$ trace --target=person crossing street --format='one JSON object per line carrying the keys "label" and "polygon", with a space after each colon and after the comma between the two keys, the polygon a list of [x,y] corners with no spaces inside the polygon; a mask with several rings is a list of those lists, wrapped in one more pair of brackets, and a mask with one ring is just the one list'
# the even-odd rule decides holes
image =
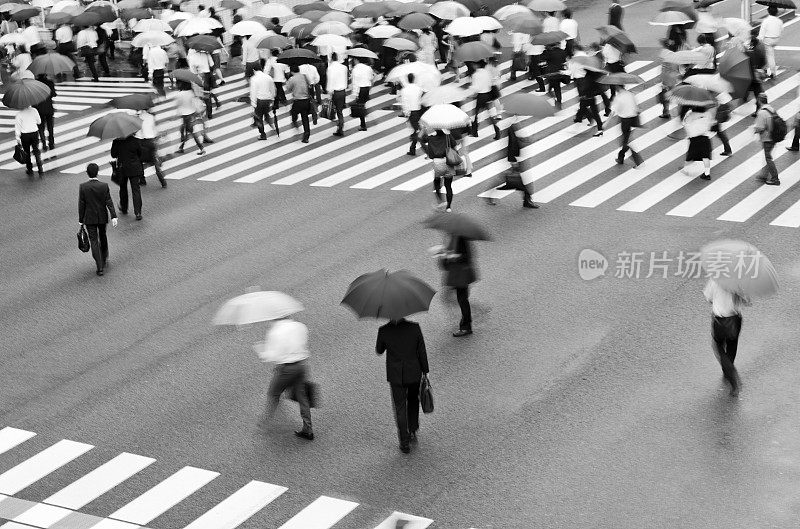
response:
{"label": "person crossing street", "polygon": [[419,124],[422,114],[421,98],[424,90],[414,83],[415,77],[412,72],[408,76],[408,81],[400,91],[400,97],[403,114],[407,117],[409,125],[412,131],[410,137],[410,147],[407,154],[413,157],[416,153],[416,148],[420,128]]}
{"label": "person crossing street", "polygon": [[340,62],[337,52],[332,52],[330,60],[326,72],[326,91],[331,97],[331,101],[336,114],[337,128],[333,135],[339,137],[344,136],[344,109],[346,105],[346,94],[348,82],[348,70],[346,65]]}
{"label": "person crossing street", "polygon": [[305,75],[301,74],[298,65],[292,65],[290,69],[292,76],[286,83],[285,88],[287,92],[291,94],[292,100],[292,104],[290,114],[293,126],[297,127],[298,115],[302,121],[303,131],[301,143],[309,143],[310,131],[309,116],[311,109],[311,104],[310,100],[311,94],[311,88]]}
{"label": "person crossing street", "polygon": [[109,251],[106,230],[110,215],[112,226],[116,229],[118,221],[108,184],[101,182],[97,179],[99,169],[97,164],[91,163],[86,166],[86,172],[89,180],[79,185],[78,216],[79,228],[85,226],[89,237],[91,252],[96,264],[96,275],[103,276],[108,259]]}
{"label": "person crossing street", "polygon": [[254,109],[254,117],[260,140],[267,140],[264,124],[265,121],[273,130],[275,128],[272,120],[271,111],[274,100],[276,95],[275,84],[270,76],[263,71],[263,62],[253,67],[253,74],[250,80],[250,102]]}

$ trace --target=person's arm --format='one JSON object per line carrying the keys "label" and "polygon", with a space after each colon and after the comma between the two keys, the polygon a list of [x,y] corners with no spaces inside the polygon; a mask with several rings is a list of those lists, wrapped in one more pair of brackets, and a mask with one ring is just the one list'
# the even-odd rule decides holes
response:
{"label": "person's arm", "polygon": [[386,350],[386,344],[382,337],[383,329],[379,328],[377,337],[376,346],[376,355],[382,355]]}
{"label": "person's arm", "polygon": [[416,350],[418,359],[420,366],[422,372],[426,374],[429,372],[429,368],[428,361],[424,339],[421,329],[419,325],[417,325],[417,333],[418,333]]}
{"label": "person's arm", "polygon": [[112,158],[118,158],[119,154],[119,141],[115,139],[115,140],[112,141],[111,149],[111,153],[110,154]]}
{"label": "person's arm", "polygon": [[[85,211],[86,205],[85,200],[84,189],[81,185],[79,188],[79,202],[78,206],[79,220],[79,224],[83,226],[85,215]],[[113,203],[112,206],[113,208]]]}
{"label": "person's arm", "polygon": [[754,125],[754,129],[757,134],[761,134],[762,132],[766,130],[767,126],[766,121],[766,117],[769,113],[763,110],[758,110],[756,118]]}
{"label": "person's arm", "polygon": [[20,117],[21,112],[21,110],[15,118],[15,136],[17,143],[21,143],[21,115]]}
{"label": "person's arm", "polygon": [[255,82],[251,82],[250,87],[250,100],[251,106],[255,107],[257,102],[257,98],[256,95],[257,89],[256,84]]}
{"label": "person's arm", "polygon": [[104,192],[105,196],[105,205],[109,212],[111,217],[112,226],[115,227],[117,226],[117,216],[113,201],[110,192],[109,188],[106,184]]}

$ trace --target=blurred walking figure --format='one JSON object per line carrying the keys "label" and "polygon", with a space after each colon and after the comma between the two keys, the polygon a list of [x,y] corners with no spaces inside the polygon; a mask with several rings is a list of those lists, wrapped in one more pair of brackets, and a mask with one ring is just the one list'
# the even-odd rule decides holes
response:
{"label": "blurred walking figure", "polygon": [[[437,208],[445,208],[450,209],[452,203],[453,195],[452,187],[453,173],[447,164],[446,155],[449,144],[452,140],[449,135],[449,131],[445,130],[437,130],[432,134],[427,134],[424,138],[423,146],[427,155],[431,160],[433,167],[433,185],[436,196],[437,204]],[[445,186],[447,202],[442,199],[441,189],[443,181]]]}
{"label": "blurred walking figure", "polygon": [[97,33],[93,27],[85,27],[77,33],[76,44],[79,54],[84,57],[86,63],[89,68],[95,82],[99,81],[95,60],[97,54],[98,38]]}
{"label": "blurred walking figure", "polygon": [[39,114],[41,122],[39,126],[39,136],[42,146],[42,151],[45,152],[49,149],[55,148],[54,139],[54,112],[53,99],[56,95],[55,84],[44,74],[38,74],[37,80],[47,85],[50,89],[50,96],[41,103],[34,106]]}
{"label": "blurred walking figure", "polygon": [[[759,136],[764,152],[766,165],[763,171],[756,179],[763,182],[767,185],[780,185],[779,174],[773,159],[772,152],[775,146],[776,142],[783,141],[784,137],[777,138],[775,135],[775,118],[778,117],[775,110],[768,103],[767,94],[761,93],[758,97],[760,107],[757,113],[754,129]],[[782,132],[785,134],[786,130],[785,127]]]}
{"label": "blurred walking figure", "polygon": [[706,180],[710,180],[710,173],[712,148],[710,138],[710,134],[714,121],[709,112],[702,108],[690,108],[683,118],[683,123],[689,142],[688,150],[685,159],[686,165],[683,170],[684,174],[689,174],[688,168],[688,164],[695,162],[702,162],[704,167],[704,171],[699,178]]}
{"label": "blurred walking figure", "polygon": [[176,83],[177,91],[174,95],[174,100],[177,114],[181,117],[180,134],[181,143],[177,151],[180,155],[184,153],[184,146],[189,136],[193,138],[199,150],[198,155],[205,154],[202,144],[194,128],[197,118],[197,109],[198,103],[193,90],[191,84],[185,81],[179,81]]}
{"label": "blurred walking figure", "polygon": [[742,318],[739,307],[750,303],[746,299],[721,287],[714,279],[710,279],[706,285],[703,292],[706,300],[712,304],[712,336],[714,351],[722,369],[724,378],[731,385],[730,396],[738,396],[741,383],[738,373],[734,365],[738,347],[738,339],[742,325]]}
{"label": "blurred walking figure", "polygon": [[147,65],[148,77],[153,86],[162,97],[166,96],[164,81],[165,73],[170,61],[168,54],[162,47],[156,46],[152,46],[144,49],[148,52],[144,55],[144,59]]}
{"label": "blurred walking figure", "polygon": [[630,140],[633,129],[639,126],[639,109],[634,95],[623,86],[617,86],[616,93],[611,103],[611,114],[619,117],[622,131],[621,140],[621,149],[616,159],[617,163],[623,165],[626,153],[630,149],[635,168],[643,162],[643,160],[639,153],[630,147]]}
{"label": "blurred walking figure", "polygon": [[758,35],[759,40],[763,43],[765,49],[766,67],[766,73],[769,78],[774,78],[777,73],[777,67],[775,57],[775,48],[782,34],[784,23],[777,15],[779,10],[776,6],[772,5],[768,7],[768,15],[761,23]]}
{"label": "blurred walking figure", "polygon": [[98,165],[94,163],[89,163],[86,169],[89,180],[79,185],[79,226],[85,226],[88,233],[92,255],[96,263],[96,274],[102,277],[108,258],[108,245],[106,229],[110,214],[112,226],[116,228],[118,220],[108,185],[97,180],[98,170]]}
{"label": "blurred walking figure", "polygon": [[612,1],[609,7],[608,16],[608,25],[614,26],[618,28],[619,30],[624,31],[622,23],[623,18],[624,14],[624,7],[615,0]]}
{"label": "blurred walking figure", "polygon": [[469,300],[469,285],[477,281],[477,273],[473,262],[472,243],[466,237],[451,234],[449,244],[439,256],[440,267],[445,271],[444,285],[454,289],[461,313],[461,319],[459,323],[459,329],[453,333],[453,337],[462,337],[472,334],[472,315]]}
{"label": "blurred walking figure", "polygon": [[732,152],[728,137],[724,130],[724,123],[729,121],[731,109],[730,104],[732,97],[727,92],[723,92],[716,95],[718,104],[716,108],[713,125],[711,131],[716,133],[722,144],[724,149],[720,154],[723,156],[730,156]]}
{"label": "blurred walking figure", "polygon": [[[76,50],[73,40],[73,32],[71,26],[68,24],[62,24],[54,31],[54,38],[57,44],[56,49],[57,52],[69,58],[75,64],[73,68],[73,76],[76,81],[80,76],[80,72],[77,65],[77,61],[74,54]],[[66,73],[62,78],[66,79]]]}
{"label": "blurred walking figure", "polygon": [[428,360],[423,336],[419,324],[400,318],[389,322],[378,329],[376,352],[379,356],[386,352],[386,364],[387,380],[390,386],[401,451],[406,454],[410,452],[410,443],[416,443],[419,426],[419,392],[422,375],[429,372]]}
{"label": "blurred walking figure", "polygon": [[407,154],[413,157],[416,153],[416,145],[420,128],[419,124],[422,113],[421,99],[424,91],[418,85],[414,84],[415,77],[412,72],[408,76],[408,81],[400,91],[400,96],[403,113],[407,118],[412,131],[410,137],[410,147]]}
{"label": "blurred walking figure", "polygon": [[271,112],[271,108],[276,96],[275,84],[270,76],[263,71],[263,62],[253,67],[253,74],[250,80],[250,102],[254,109],[254,117],[257,128],[259,132],[259,139],[266,140],[267,136],[265,131],[264,122],[266,121],[270,128],[274,128]]}
{"label": "blurred walking figure", "polygon": [[572,12],[569,8],[562,11],[562,19],[559,24],[559,30],[567,34],[567,38],[562,43],[563,48],[568,58],[572,57],[574,53],[574,46],[579,40],[578,23],[572,17]]}
{"label": "blurred walking figure", "polygon": [[493,83],[492,74],[488,68],[485,61],[479,61],[476,69],[471,78],[471,89],[476,94],[475,113],[471,131],[472,137],[478,137],[479,118],[481,111],[487,111],[491,123],[495,133],[494,140],[500,139],[500,131],[496,121],[490,113],[494,100],[498,98],[499,93]]}
{"label": "blurred walking figure", "polygon": [[[787,151],[797,152],[800,151],[800,112],[799,110],[794,119],[794,132],[792,141],[789,147],[787,147]],[[800,99],[800,87],[799,85],[797,97]]]}
{"label": "blurred walking figure", "polygon": [[98,61],[106,77],[110,76],[110,71],[107,58],[110,43],[112,42],[106,30],[101,25],[97,25],[95,29],[98,38],[97,43],[97,49],[96,49]]}
{"label": "blurred walking figure", "polygon": [[272,417],[279,403],[281,394],[288,389],[291,389],[298,402],[303,423],[302,429],[294,432],[296,436],[312,441],[314,437],[311,416],[309,398],[306,385],[308,378],[307,360],[309,356],[308,341],[308,328],[303,324],[287,317],[275,320],[266,333],[265,342],[257,347],[257,352],[263,361],[275,363],[274,374],[268,390],[268,416]]}
{"label": "blurred walking figure", "polygon": [[[158,152],[158,140],[159,136],[154,115],[147,110],[142,110],[138,112],[138,116],[142,121],[142,128],[134,135],[140,140],[142,155],[142,162],[153,165],[158,179],[163,189],[168,186],[161,167],[161,159]],[[146,181],[144,175],[142,177],[142,185],[146,185]]]}

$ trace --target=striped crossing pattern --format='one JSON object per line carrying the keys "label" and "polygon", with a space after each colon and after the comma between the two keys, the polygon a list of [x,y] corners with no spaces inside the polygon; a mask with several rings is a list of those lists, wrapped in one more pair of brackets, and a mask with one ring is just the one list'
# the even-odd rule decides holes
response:
{"label": "striped crossing pattern", "polygon": [[[730,222],[745,222],[765,214],[770,225],[800,228],[800,201],[795,189],[797,166],[785,144],[776,146],[773,155],[783,175],[781,187],[763,187],[753,179],[765,165],[761,148],[752,131],[753,102],[737,107],[725,127],[734,150],[733,157],[720,157],[721,146],[714,151],[711,183],[702,182],[680,172],[688,142],[670,137],[681,128],[677,119],[663,120],[658,100],[660,66],[650,61],[636,61],[626,67],[646,81],[635,89],[644,128],[635,132],[633,144],[645,157],[645,163],[637,168],[615,163],[621,131],[619,125],[608,127],[603,136],[593,137],[594,128],[572,122],[579,98],[575,88],[563,90],[564,110],[545,119],[521,118],[518,133],[525,144],[519,157],[535,185],[534,200],[541,203],[558,202],[585,208],[608,207],[627,212],[655,212],[683,218],[700,216]],[[277,112],[281,137],[259,142],[256,131],[249,127],[251,110],[247,104],[236,101],[248,91],[241,73],[227,78],[227,84],[216,91],[224,107],[209,122],[209,133],[216,143],[206,146],[206,156],[196,157],[196,148],[190,143],[185,154],[176,154],[163,164],[168,179],[241,184],[301,185],[408,192],[431,189],[431,164],[422,154],[407,157],[409,129],[404,119],[389,108],[398,99],[382,86],[374,88],[369,103],[368,132],[358,132],[358,120],[347,118],[344,138],[332,137],[336,125],[323,119],[312,130],[310,144],[301,144],[285,107]],[[97,116],[87,116],[62,124],[57,135],[61,143],[45,156],[45,170],[80,175],[90,160],[101,164],[101,174],[109,176],[109,143],[85,137],[86,126]],[[494,141],[492,129],[484,119],[477,138],[468,138],[474,176],[454,182],[455,194],[504,199],[515,192],[492,190],[500,174],[509,167],[505,157],[506,140]],[[795,95],[800,76],[787,71],[765,85],[766,92],[778,112],[789,122],[800,108]],[[160,131],[167,133],[161,143],[162,155],[176,152],[178,120],[168,101],[155,106]],[[535,84],[523,77],[515,81],[507,80],[509,63],[501,64],[504,80],[503,95],[531,91]],[[6,162],[0,169],[17,169],[15,162]],[[509,127],[511,118],[502,119],[500,128]],[[475,102],[469,102],[462,107],[471,113]],[[453,82],[452,74],[445,73],[445,82]],[[0,143],[0,149],[9,149],[12,143]]]}
{"label": "striped crossing pattern", "polygon": [[[89,78],[80,78],[76,81],[56,83],[56,96],[54,100],[55,122],[59,124],[59,120],[70,113],[83,111],[106,104],[112,99],[134,93],[148,93],[153,92],[152,87],[140,78],[127,78],[101,77],[98,82],[94,82]],[[6,107],[0,103],[0,134],[14,132],[14,118],[17,111]]]}
{"label": "striped crossing pattern", "polygon": [[[202,489],[212,488],[220,473],[187,465],[161,481],[146,484],[149,488],[110,514],[101,516],[79,512],[88,504],[117,488],[124,488],[129,479],[159,465],[154,459],[130,453],[121,453],[63,487],[54,491],[41,502],[29,501],[18,496],[25,496],[25,489],[35,484],[47,487],[47,478],[91,450],[94,446],[69,440],[62,440],[42,449],[19,462],[7,464],[4,458],[23,448],[37,434],[24,430],[7,427],[0,429],[0,511],[0,529],[141,529]],[[395,511],[390,513],[352,501],[319,495],[293,515],[274,520],[270,526],[282,529],[330,529],[340,523],[377,529],[395,529],[399,520],[406,520],[405,529],[426,529],[434,520]],[[296,506],[298,496],[284,486],[253,480],[230,493],[226,488],[219,503],[202,507],[203,511],[183,529],[235,529],[257,514],[269,514],[270,504],[286,499]]]}

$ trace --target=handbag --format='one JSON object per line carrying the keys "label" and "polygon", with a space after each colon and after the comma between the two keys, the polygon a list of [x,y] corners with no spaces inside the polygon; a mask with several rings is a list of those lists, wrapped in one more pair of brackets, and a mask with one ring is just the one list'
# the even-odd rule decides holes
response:
{"label": "handbag", "polygon": [[[310,381],[305,381],[303,386],[307,396],[308,403],[311,408],[320,408],[318,384]],[[291,400],[298,402],[298,397],[296,393],[298,385],[295,385],[287,397]]]}
{"label": "handbag", "polygon": [[90,243],[89,239],[88,234],[83,224],[81,226],[77,234],[78,243],[78,247],[80,251],[85,253],[89,252],[90,248]]}
{"label": "handbag", "polygon": [[527,70],[528,63],[527,57],[523,52],[519,51],[514,53],[512,61],[512,71],[523,71]]}
{"label": "handbag", "polygon": [[111,181],[120,187],[122,184],[122,175],[121,175],[117,165],[117,162],[112,160],[110,163],[111,169]]}
{"label": "handbag", "polygon": [[360,118],[366,116],[366,112],[364,104],[359,103],[355,102],[350,105],[351,112],[351,116],[355,118]]}
{"label": "handbag", "polygon": [[29,163],[30,157],[25,151],[19,143],[15,147],[13,158],[14,160],[23,165],[27,165]]}
{"label": "handbag", "polygon": [[428,414],[432,413],[434,410],[434,401],[430,382],[427,375],[423,373],[420,385],[419,395],[419,399],[423,413]]}
{"label": "handbag", "polygon": [[445,158],[447,166],[452,167],[457,167],[463,164],[463,160],[461,156],[456,149],[452,146],[450,137],[448,134],[447,139],[447,145],[445,153]]}
{"label": "handbag", "polygon": [[331,98],[325,98],[322,103],[320,111],[320,116],[326,119],[331,120],[336,120],[336,113],[334,108],[333,103]]}

